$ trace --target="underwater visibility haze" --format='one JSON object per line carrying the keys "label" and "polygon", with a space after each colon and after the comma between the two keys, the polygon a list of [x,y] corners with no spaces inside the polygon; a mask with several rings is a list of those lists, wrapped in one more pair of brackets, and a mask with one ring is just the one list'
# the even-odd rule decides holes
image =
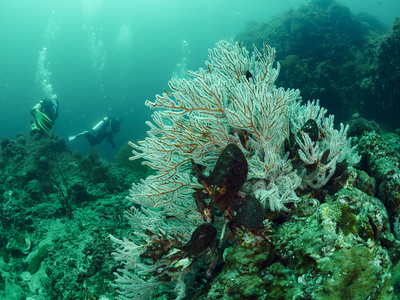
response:
{"label": "underwater visibility haze", "polygon": [[17,0],[0,2],[0,299],[165,299],[400,299],[400,92],[400,2],[396,0],[253,0],[245,1],[231,0],[114,0],[28,1]]}
{"label": "underwater visibility haze", "polygon": [[[92,127],[106,115],[124,117],[123,129],[116,137],[120,146],[128,140],[143,137],[147,129],[145,122],[150,117],[150,111],[144,107],[144,101],[154,99],[155,94],[162,93],[164,87],[175,72],[182,76],[186,71],[204,67],[204,57],[220,38],[235,37],[237,33],[243,30],[248,22],[265,22],[285,10],[297,8],[306,1],[202,1],[126,1],[76,0],[70,1],[4,1],[0,4],[1,24],[0,73],[1,105],[2,111],[7,111],[0,116],[1,136],[12,137],[19,133],[28,133],[30,110],[38,99],[56,94],[60,104],[60,113],[53,131],[58,135],[65,137]],[[395,1],[359,1],[348,1],[357,12],[361,10],[380,15],[389,28],[399,4]],[[71,147],[86,154],[91,151],[84,140],[73,143]],[[107,158],[113,159],[113,152],[108,151],[108,147],[100,146]]]}
{"label": "underwater visibility haze", "polygon": [[[251,20],[260,22],[281,11],[299,5],[294,1],[287,1],[284,5],[275,0],[263,10],[263,1],[244,2],[238,1],[120,1],[83,0],[79,1],[5,1],[0,4],[1,23],[2,27],[0,56],[1,74],[1,107],[7,113],[0,116],[1,136],[14,136],[19,133],[29,133],[30,110],[40,98],[56,95],[60,105],[60,112],[53,131],[63,138],[93,127],[105,116],[121,116],[124,120],[122,130],[116,138],[120,147],[129,140],[143,137],[148,128],[145,124],[151,113],[144,105],[145,100],[153,100],[156,93],[162,93],[164,87],[174,73],[185,76],[186,71],[203,66],[207,52],[220,38],[233,37]],[[91,151],[84,140],[71,144],[72,148],[87,154]],[[100,146],[106,157],[113,160],[113,152],[108,151],[108,147]]]}

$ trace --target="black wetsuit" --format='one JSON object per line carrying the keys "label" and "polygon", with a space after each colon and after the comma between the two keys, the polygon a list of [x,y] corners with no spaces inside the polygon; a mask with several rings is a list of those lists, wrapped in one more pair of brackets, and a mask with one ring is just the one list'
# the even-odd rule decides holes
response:
{"label": "black wetsuit", "polygon": [[85,136],[89,142],[91,146],[94,146],[101,143],[106,137],[112,146],[112,148],[116,148],[116,146],[113,140],[114,135],[119,131],[120,124],[122,120],[119,118],[110,118],[106,117],[94,127],[85,134]]}
{"label": "black wetsuit", "polygon": [[[50,131],[53,125],[56,118],[58,117],[59,103],[57,100],[49,99],[47,98],[43,98],[45,99],[40,99],[38,103],[33,107],[31,111],[31,115],[35,118],[34,124],[37,125],[32,127],[32,133],[35,131]],[[49,123],[47,120],[42,120],[42,122],[39,122],[36,111],[38,111],[47,117],[50,121]]]}

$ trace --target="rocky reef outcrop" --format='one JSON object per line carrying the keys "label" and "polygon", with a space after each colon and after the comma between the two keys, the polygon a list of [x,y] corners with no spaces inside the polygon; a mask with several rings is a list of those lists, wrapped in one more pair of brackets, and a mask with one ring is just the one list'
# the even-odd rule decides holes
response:
{"label": "rocky reef outcrop", "polygon": [[237,35],[237,39],[250,49],[254,43],[258,48],[265,41],[279,50],[278,57],[282,67],[278,82],[279,86],[299,88],[304,99],[320,99],[322,105],[342,121],[349,119],[354,114],[358,114],[368,119],[379,121],[383,127],[394,131],[400,124],[398,116],[400,112],[400,95],[398,82],[400,82],[400,25],[400,19],[396,18],[392,29],[388,31],[382,23],[372,16],[365,13],[354,14],[345,6],[333,0],[314,0],[296,10],[290,10],[278,16],[263,24],[249,23],[244,31]]}

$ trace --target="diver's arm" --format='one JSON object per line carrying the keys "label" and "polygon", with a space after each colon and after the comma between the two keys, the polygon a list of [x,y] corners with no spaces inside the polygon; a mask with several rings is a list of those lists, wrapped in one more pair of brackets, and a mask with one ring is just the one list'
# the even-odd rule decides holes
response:
{"label": "diver's arm", "polygon": [[110,143],[111,144],[113,149],[117,148],[116,147],[116,146],[113,140],[113,135],[111,134],[106,136],[108,137],[107,138]]}

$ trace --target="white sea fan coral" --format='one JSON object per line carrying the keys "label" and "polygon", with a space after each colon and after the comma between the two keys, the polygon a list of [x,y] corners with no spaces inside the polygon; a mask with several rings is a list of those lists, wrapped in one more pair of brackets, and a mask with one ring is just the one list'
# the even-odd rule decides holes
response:
{"label": "white sea fan coral", "polygon": [[[311,165],[315,164],[317,168],[312,172],[302,171],[301,175],[302,181],[302,188],[308,188],[317,189],[323,187],[329,180],[335,172],[337,163],[345,162],[350,165],[356,164],[360,161],[361,157],[356,151],[355,146],[351,147],[351,142],[347,137],[348,125],[340,124],[340,130],[334,129],[334,115],[330,115],[326,117],[327,110],[319,106],[319,101],[308,101],[307,105],[301,105],[299,101],[292,109],[290,119],[292,123],[292,131],[295,135],[296,142],[300,147],[299,154],[300,158],[304,164]],[[321,133],[321,137],[317,141],[313,141],[308,134],[304,132],[301,128],[310,119],[315,121]],[[322,158],[328,149],[330,154],[326,157],[326,162],[322,162]]]}
{"label": "white sea fan coral", "polygon": [[[276,88],[274,83],[279,73],[279,63],[277,69],[273,68],[275,50],[265,43],[262,53],[255,48],[251,56],[248,51],[232,41],[222,40],[209,53],[208,69],[189,73],[193,78],[169,81],[170,91],[166,91],[162,96],[158,95],[155,102],[146,101],[146,105],[156,110],[153,116],[153,123],[148,122],[151,129],[148,133],[149,137],[137,145],[131,144],[135,149],[133,159],[144,157],[148,165],[157,170],[157,174],[149,177],[139,185],[134,185],[130,196],[134,202],[144,206],[160,208],[165,215],[173,214],[182,219],[195,218],[197,214],[191,196],[194,187],[200,187],[195,177],[191,175],[191,159],[210,168],[214,165],[222,149],[229,143],[236,143],[246,155],[250,166],[248,180],[255,182],[260,200],[266,205],[270,202],[271,208],[279,210],[286,208],[282,204],[296,200],[295,189],[300,185],[300,179],[291,166],[283,147],[289,133],[289,110],[299,99],[299,90]],[[256,184],[259,180],[266,184]]]}
{"label": "white sea fan coral", "polygon": [[[336,163],[346,160],[351,164],[358,161],[346,137],[347,128],[342,126],[340,131],[333,129],[333,117],[325,118],[326,109],[320,108],[318,102],[310,102],[301,106],[299,90],[278,88],[274,85],[280,70],[279,63],[274,69],[275,49],[265,43],[262,52],[255,48],[251,54],[236,41],[220,40],[214,49],[209,51],[207,69],[189,73],[189,79],[170,79],[169,90],[157,96],[154,102],[147,101],[146,105],[155,110],[146,140],[131,144],[134,149],[132,159],[144,158],[147,165],[156,170],[155,174],[133,185],[128,198],[142,208],[132,208],[127,214],[132,226],[136,241],[112,239],[123,247],[115,253],[116,259],[124,261],[126,267],[117,274],[116,284],[121,294],[121,299],[128,299],[137,294],[143,299],[150,298],[156,288],[164,283],[157,280],[154,275],[161,267],[177,286],[178,299],[184,296],[189,269],[193,267],[193,261],[175,261],[173,268],[168,268],[161,262],[140,257],[153,242],[177,240],[187,242],[196,227],[203,222],[193,198],[193,192],[203,187],[193,172],[191,161],[201,164],[205,170],[212,170],[222,150],[230,143],[236,144],[244,154],[248,163],[248,176],[241,193],[255,195],[266,209],[277,210],[288,210],[286,204],[297,200],[296,189],[300,187],[316,188],[325,184],[335,170]],[[316,164],[312,174],[303,169],[295,170],[289,153],[285,146],[291,134],[295,135],[299,149],[297,153],[304,164]],[[322,133],[318,141],[314,141],[301,129],[308,119],[313,119]]]}

